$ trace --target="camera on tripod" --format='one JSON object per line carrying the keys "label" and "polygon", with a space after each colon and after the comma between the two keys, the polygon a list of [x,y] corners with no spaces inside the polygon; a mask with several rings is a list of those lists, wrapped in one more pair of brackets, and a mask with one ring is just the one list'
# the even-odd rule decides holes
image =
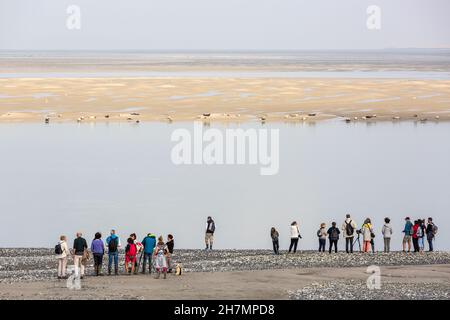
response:
{"label": "camera on tripod", "polygon": [[360,253],[361,251],[361,246],[360,237],[362,233],[361,229],[357,229],[356,231],[357,237],[354,241],[353,243],[353,247],[357,242],[358,244]]}

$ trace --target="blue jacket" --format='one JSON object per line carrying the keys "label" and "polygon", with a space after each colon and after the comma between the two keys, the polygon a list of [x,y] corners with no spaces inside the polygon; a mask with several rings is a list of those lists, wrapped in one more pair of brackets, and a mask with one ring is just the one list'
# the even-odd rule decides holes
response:
{"label": "blue jacket", "polygon": [[142,244],[144,247],[144,253],[150,254],[154,252],[153,251],[156,245],[156,239],[155,235],[151,234],[149,234],[142,240]]}
{"label": "blue jacket", "polygon": [[119,237],[117,235],[113,234],[113,235],[108,236],[106,240],[106,245],[109,249],[109,244],[111,240],[113,240],[117,239],[117,249],[121,246],[121,242]]}
{"label": "blue jacket", "polygon": [[411,229],[413,226],[412,222],[411,221],[407,221],[405,224],[405,226],[403,231],[405,234],[406,235],[412,235],[411,233]]}

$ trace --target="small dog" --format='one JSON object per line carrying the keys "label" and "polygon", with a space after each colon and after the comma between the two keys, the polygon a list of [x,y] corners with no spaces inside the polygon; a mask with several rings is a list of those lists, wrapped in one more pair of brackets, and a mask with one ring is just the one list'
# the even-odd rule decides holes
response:
{"label": "small dog", "polygon": [[177,264],[175,270],[175,275],[180,276],[182,273],[182,266],[181,264]]}

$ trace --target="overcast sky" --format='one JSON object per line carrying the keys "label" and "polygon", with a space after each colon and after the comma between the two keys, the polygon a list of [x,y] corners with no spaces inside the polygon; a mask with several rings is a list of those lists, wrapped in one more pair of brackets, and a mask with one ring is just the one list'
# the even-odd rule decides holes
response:
{"label": "overcast sky", "polygon": [[[369,49],[418,47],[423,48],[450,47],[450,0],[308,0],[109,0],[0,0],[0,49],[24,49],[47,50],[51,49],[102,50],[118,49],[123,50],[239,50],[354,49]],[[75,4],[81,9],[81,30],[69,30],[66,26],[67,6]],[[368,5],[374,5],[381,7],[381,30],[369,30],[366,25]]]}

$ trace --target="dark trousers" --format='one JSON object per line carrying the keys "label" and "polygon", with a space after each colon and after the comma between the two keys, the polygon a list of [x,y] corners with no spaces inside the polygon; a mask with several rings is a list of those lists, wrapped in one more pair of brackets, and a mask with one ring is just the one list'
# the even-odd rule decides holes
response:
{"label": "dark trousers", "polygon": [[291,242],[289,248],[289,254],[291,251],[293,247],[293,252],[296,253],[298,243],[299,239],[297,238],[291,238]]}
{"label": "dark trousers", "polygon": [[414,238],[413,236],[412,243],[413,241],[414,252],[418,252],[420,251],[419,249],[418,238]]}
{"label": "dark trousers", "polygon": [[94,266],[102,266],[103,260],[103,254],[95,253],[93,255],[94,262]]}
{"label": "dark trousers", "polygon": [[98,253],[95,253],[93,254],[94,264],[95,273],[97,276],[102,273],[101,272],[103,260],[103,254]]}
{"label": "dark trousers", "polygon": [[273,240],[273,250],[275,254],[279,254],[279,240]]}
{"label": "dark trousers", "polygon": [[327,239],[319,239],[319,252],[325,252],[326,240]]}
{"label": "dark trousers", "polygon": [[142,272],[145,273],[147,261],[148,261],[149,267],[149,273],[151,273],[152,267],[152,253],[144,253],[143,260],[143,267]]}
{"label": "dark trousers", "polygon": [[346,240],[346,252],[349,253],[353,253],[353,245],[354,237],[347,237]]}
{"label": "dark trousers", "polygon": [[330,238],[329,243],[329,253],[331,253],[332,251],[333,244],[336,254],[338,249],[337,248],[338,240],[331,240]]}
{"label": "dark trousers", "polygon": [[431,252],[434,250],[433,245],[433,239],[428,239],[429,249],[430,253]]}
{"label": "dark trousers", "polygon": [[371,244],[372,252],[375,253],[375,247],[374,240],[372,237],[371,242]]}

